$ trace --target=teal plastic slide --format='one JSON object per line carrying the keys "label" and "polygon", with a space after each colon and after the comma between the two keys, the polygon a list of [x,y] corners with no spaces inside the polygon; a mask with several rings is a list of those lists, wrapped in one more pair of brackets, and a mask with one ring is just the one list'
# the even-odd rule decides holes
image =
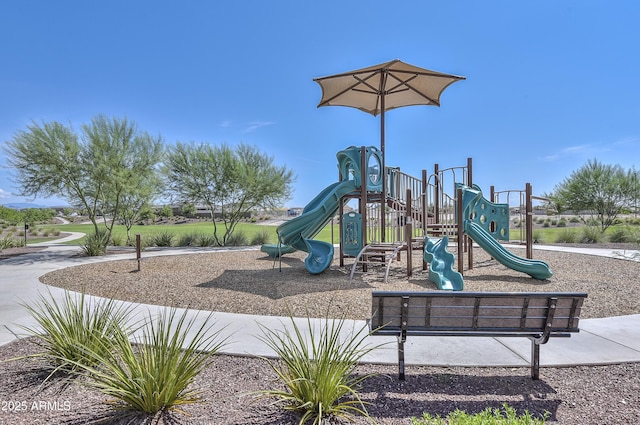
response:
{"label": "teal plastic slide", "polygon": [[298,250],[304,251],[309,253],[305,260],[306,269],[312,274],[319,274],[328,268],[333,260],[334,248],[331,243],[311,239],[317,235],[338,211],[341,198],[356,189],[356,184],[354,180],[347,180],[332,184],[319,193],[304,209],[301,215],[281,224],[277,229],[280,244],[266,244],[261,247],[261,251],[276,259],[280,255]]}
{"label": "teal plastic slide", "polygon": [[474,208],[476,202],[483,200],[482,193],[478,187],[474,185],[473,189],[465,185],[463,188],[464,232],[476,243],[490,255],[503,265],[511,269],[527,274],[536,279],[543,280],[551,277],[553,273],[546,262],[538,260],[533,260],[520,257],[515,255],[506,249],[484,228],[480,224],[469,219],[470,213]]}
{"label": "teal plastic slide", "polygon": [[463,275],[453,269],[455,262],[455,256],[451,252],[447,251],[448,243],[448,237],[446,236],[440,239],[432,238],[426,238],[423,257],[425,262],[429,262],[429,280],[435,283],[440,290],[454,290],[458,291],[463,289]]}

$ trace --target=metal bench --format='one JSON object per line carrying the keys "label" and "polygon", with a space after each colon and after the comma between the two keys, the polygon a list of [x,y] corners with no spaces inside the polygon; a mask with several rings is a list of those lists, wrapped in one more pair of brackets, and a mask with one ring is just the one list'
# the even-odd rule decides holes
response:
{"label": "metal bench", "polygon": [[540,345],[546,343],[550,337],[569,337],[571,333],[579,332],[578,325],[580,313],[586,293],[511,292],[401,292],[376,291],[372,292],[372,317],[370,321],[371,335],[397,336],[398,343],[399,378],[404,381],[404,346],[407,336],[436,336],[525,337],[530,339],[532,344],[531,357],[531,375],[533,379],[539,379],[540,358],[539,353]]}

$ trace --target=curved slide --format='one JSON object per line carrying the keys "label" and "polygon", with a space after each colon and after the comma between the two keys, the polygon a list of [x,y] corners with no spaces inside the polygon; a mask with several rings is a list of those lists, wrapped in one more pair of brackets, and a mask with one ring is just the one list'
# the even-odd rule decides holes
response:
{"label": "curved slide", "polygon": [[484,229],[478,224],[465,219],[465,233],[476,243],[494,258],[505,266],[514,270],[525,273],[536,279],[544,280],[552,276],[552,272],[546,262],[538,260],[532,260],[520,257],[515,255],[506,249]]}
{"label": "curved slide", "polygon": [[429,280],[437,285],[438,289],[445,290],[453,290],[458,291],[463,289],[463,275],[454,269],[455,255],[447,251],[448,241],[448,236],[439,239],[433,238],[427,238],[425,244],[423,257],[424,261],[429,263]]}
{"label": "curved slide", "polygon": [[[477,223],[467,218],[465,218],[463,226],[464,232],[476,243],[500,263],[507,267],[520,272],[525,273],[536,279],[543,280],[549,278],[553,274],[546,262],[538,260],[533,260],[520,257],[515,255],[506,249],[485,229]],[[463,199],[464,217],[470,217],[470,213],[475,205],[482,197],[482,192],[475,184],[473,188],[467,187],[463,187]]]}
{"label": "curved slide", "polygon": [[317,235],[337,212],[342,196],[355,190],[357,185],[352,179],[340,182],[333,183],[318,194],[304,209],[302,214],[280,225],[277,230],[280,244],[266,244],[261,247],[261,251],[276,259],[280,255],[298,250],[302,250],[309,253],[305,261],[306,268],[312,274],[318,274],[327,269],[333,260],[334,246],[330,243],[311,239]]}

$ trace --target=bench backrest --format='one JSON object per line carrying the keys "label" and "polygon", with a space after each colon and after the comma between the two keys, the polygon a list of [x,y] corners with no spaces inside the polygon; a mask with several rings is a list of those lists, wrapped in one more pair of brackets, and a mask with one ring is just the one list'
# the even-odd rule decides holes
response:
{"label": "bench backrest", "polygon": [[391,334],[403,334],[444,335],[465,332],[469,334],[493,334],[497,333],[529,335],[539,333],[550,335],[579,331],[578,324],[581,309],[586,293],[511,292],[396,292],[374,291],[372,295],[372,311],[371,328],[378,333]]}

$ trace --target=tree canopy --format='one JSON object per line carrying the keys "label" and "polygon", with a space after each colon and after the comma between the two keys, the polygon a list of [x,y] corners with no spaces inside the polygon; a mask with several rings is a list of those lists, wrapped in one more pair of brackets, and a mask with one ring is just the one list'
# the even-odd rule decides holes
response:
{"label": "tree canopy", "polygon": [[626,171],[619,165],[610,165],[601,163],[596,159],[592,159],[579,169],[573,172],[554,188],[554,193],[550,196],[557,205],[561,205],[577,213],[584,211],[594,215],[600,224],[600,229],[604,231],[615,222],[616,217],[625,209],[632,207],[639,198],[638,173],[633,169]]}
{"label": "tree canopy", "polygon": [[38,124],[33,122],[24,130],[18,131],[5,147],[9,164],[17,173],[16,182],[24,196],[42,197],[59,196],[75,206],[85,210],[94,226],[96,234],[101,233],[97,218],[101,215],[109,236],[114,223],[123,209],[123,199],[136,193],[155,177],[156,169],[162,154],[162,139],[137,130],[137,126],[126,119],[109,118],[99,115],[88,124],[83,125],[79,136],[72,127],[56,122]]}
{"label": "tree canopy", "polygon": [[[274,208],[290,198],[294,178],[292,171],[283,166],[274,165],[273,158],[262,153],[256,148],[242,143],[234,149],[227,145],[214,146],[208,144],[178,143],[168,151],[164,169],[168,188],[180,203],[193,203],[207,206],[210,210],[213,223],[214,239],[218,245],[224,246],[239,220],[256,208]],[[218,223],[222,224],[221,232]]]}

